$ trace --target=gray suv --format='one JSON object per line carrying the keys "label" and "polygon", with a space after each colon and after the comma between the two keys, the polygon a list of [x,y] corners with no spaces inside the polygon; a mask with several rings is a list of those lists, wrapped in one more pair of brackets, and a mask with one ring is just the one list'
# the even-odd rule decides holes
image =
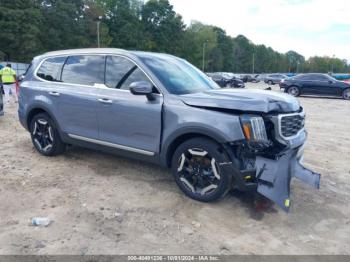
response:
{"label": "gray suv", "polygon": [[292,177],[296,177],[316,188],[319,187],[320,175],[306,169],[300,163],[306,138],[304,126],[305,114],[297,99],[286,94],[256,90],[221,89],[202,72],[184,60],[170,55],[114,49],[82,49],[47,53],[34,59],[25,77],[21,83],[19,97],[19,118],[22,124],[30,133],[32,141],[38,152],[46,156],[52,156],[63,153],[67,144],[99,149],[159,164],[171,168],[176,183],[186,195],[196,200],[206,202],[217,200],[222,197],[232,188],[244,191],[256,191],[275,202],[287,212],[290,206],[290,182]]}

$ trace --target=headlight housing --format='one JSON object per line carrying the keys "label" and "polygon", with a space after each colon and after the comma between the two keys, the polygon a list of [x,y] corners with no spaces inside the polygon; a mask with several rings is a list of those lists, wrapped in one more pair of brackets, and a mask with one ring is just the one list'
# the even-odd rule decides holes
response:
{"label": "headlight housing", "polygon": [[241,121],[242,127],[243,132],[246,138],[249,142],[264,142],[268,141],[265,124],[263,118],[259,116],[248,115],[244,115],[240,117]]}

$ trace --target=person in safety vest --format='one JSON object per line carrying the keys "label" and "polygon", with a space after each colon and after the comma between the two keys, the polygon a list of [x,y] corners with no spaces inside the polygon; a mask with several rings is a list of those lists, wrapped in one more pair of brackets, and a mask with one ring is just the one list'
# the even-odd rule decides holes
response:
{"label": "person in safety vest", "polygon": [[16,72],[11,68],[11,64],[7,64],[6,67],[2,68],[0,71],[0,80],[3,85],[3,87],[5,95],[5,103],[9,103],[10,101],[11,96],[12,96],[17,104],[18,100],[16,89]]}

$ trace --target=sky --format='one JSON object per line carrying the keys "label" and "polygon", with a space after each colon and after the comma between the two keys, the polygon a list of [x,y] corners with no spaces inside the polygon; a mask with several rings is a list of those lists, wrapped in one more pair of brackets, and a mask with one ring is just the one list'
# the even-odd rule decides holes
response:
{"label": "sky", "polygon": [[235,36],[242,34],[256,44],[264,44],[271,47],[275,50],[284,53],[290,50],[296,51],[307,58],[311,56],[335,56],[342,59],[347,59],[350,63],[350,0],[169,0],[176,12],[182,15],[184,22],[188,25],[194,20],[206,24],[219,26],[225,30],[228,35]]}

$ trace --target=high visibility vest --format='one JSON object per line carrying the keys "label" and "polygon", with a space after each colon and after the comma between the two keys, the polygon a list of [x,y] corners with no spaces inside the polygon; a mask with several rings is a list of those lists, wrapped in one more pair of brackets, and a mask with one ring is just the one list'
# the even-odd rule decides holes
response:
{"label": "high visibility vest", "polygon": [[4,68],[0,70],[0,75],[2,83],[6,84],[7,83],[15,83],[16,81],[15,77],[16,73],[12,68],[8,67],[4,67]]}

